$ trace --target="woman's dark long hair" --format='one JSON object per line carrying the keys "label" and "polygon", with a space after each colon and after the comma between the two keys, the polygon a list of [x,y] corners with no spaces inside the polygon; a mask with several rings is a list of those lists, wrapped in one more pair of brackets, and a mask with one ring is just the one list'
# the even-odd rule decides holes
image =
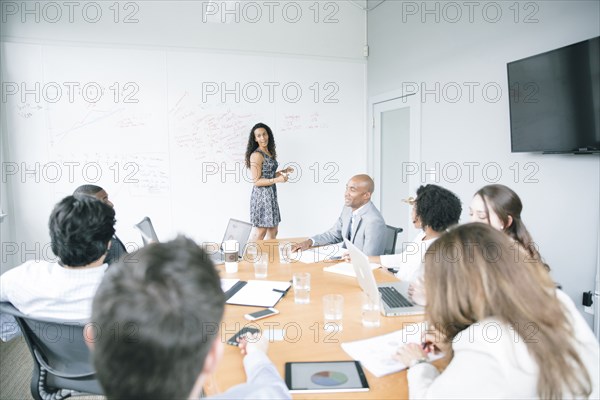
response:
{"label": "woman's dark long hair", "polygon": [[256,129],[263,128],[265,129],[269,137],[267,148],[272,158],[276,160],[276,147],[275,142],[272,131],[270,127],[263,123],[257,123],[251,130],[249,136],[245,158],[245,164],[247,168],[250,168],[250,159],[251,155],[259,146],[255,139],[254,133]]}

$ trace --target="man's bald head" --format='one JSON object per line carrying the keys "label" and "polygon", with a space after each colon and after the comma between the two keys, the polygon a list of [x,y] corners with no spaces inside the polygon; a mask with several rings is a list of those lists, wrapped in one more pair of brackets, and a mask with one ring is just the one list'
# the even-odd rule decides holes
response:
{"label": "man's bald head", "polygon": [[374,182],[372,178],[369,175],[365,174],[360,174],[352,177],[351,180],[355,180],[358,184],[365,188],[365,191],[369,192],[371,195],[374,191]]}
{"label": "man's bald head", "polygon": [[345,205],[355,210],[361,207],[370,201],[374,188],[374,183],[370,176],[364,174],[360,174],[352,177],[348,182],[346,186],[345,197]]}

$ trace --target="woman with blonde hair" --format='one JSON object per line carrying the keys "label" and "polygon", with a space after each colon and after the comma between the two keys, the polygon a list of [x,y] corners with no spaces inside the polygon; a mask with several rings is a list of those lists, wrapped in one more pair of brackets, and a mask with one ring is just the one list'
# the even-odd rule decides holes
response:
{"label": "woman with blonde hair", "polygon": [[[425,256],[426,320],[430,329],[425,339],[425,348],[415,344],[409,344],[398,349],[396,357],[410,368],[407,374],[410,398],[551,398],[585,397],[599,398],[599,345],[591,330],[570,299],[562,292],[556,289],[548,274],[537,261],[533,262],[523,248],[513,245],[507,236],[490,226],[479,223],[472,223],[455,228],[434,242]],[[427,361],[426,352],[439,348],[448,355],[450,361],[446,369],[441,373]]]}

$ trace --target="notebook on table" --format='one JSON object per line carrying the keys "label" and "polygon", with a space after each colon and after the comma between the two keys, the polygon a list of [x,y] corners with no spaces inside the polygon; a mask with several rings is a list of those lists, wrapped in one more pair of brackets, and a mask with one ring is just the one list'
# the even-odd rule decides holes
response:
{"label": "notebook on table", "polygon": [[262,307],[266,308],[275,306],[288,292],[291,286],[291,281],[285,281],[253,280],[243,281],[235,279],[221,279],[221,285],[226,297],[226,304],[245,306]]}

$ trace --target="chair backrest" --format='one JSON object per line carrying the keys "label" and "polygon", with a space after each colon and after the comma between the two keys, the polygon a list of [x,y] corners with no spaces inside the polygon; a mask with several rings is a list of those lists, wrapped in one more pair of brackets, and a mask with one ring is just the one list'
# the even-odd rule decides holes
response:
{"label": "chair backrest", "polygon": [[151,242],[160,242],[155,231],[152,223],[150,218],[146,216],[138,223],[133,226],[140,231],[144,247]]}
{"label": "chair backrest", "polygon": [[397,241],[397,235],[403,231],[403,228],[398,228],[388,225],[386,225],[385,245],[384,250],[384,255],[394,254]]}
{"label": "chair backrest", "polygon": [[85,322],[81,321],[68,322],[60,320],[41,318],[35,318],[25,315],[19,311],[10,303],[2,302],[0,306],[0,312],[13,316],[22,332],[33,358],[34,369],[31,384],[32,395],[36,399],[44,398],[59,390],[63,389],[96,394],[103,394],[102,390],[96,379],[89,350],[84,340],[83,333]]}

